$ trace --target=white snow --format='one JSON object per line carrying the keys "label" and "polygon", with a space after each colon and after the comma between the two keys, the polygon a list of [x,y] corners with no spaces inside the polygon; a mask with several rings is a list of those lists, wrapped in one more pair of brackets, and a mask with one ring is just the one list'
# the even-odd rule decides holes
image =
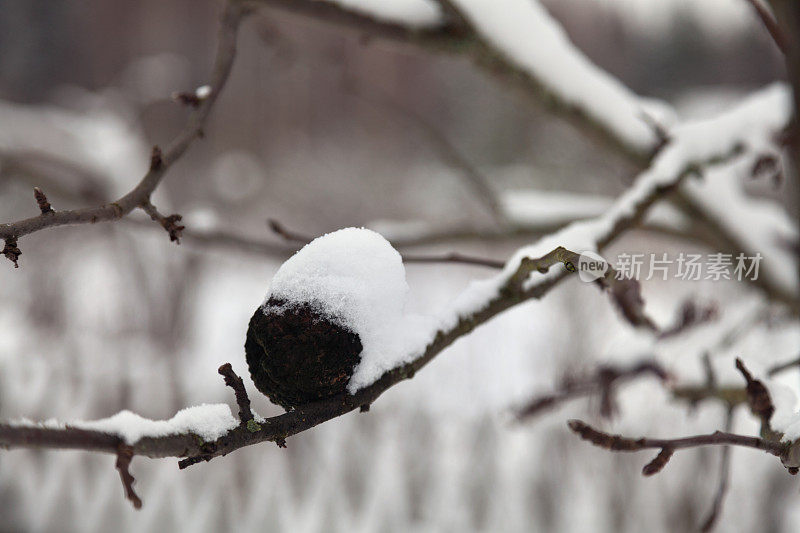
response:
{"label": "white snow", "polygon": [[441,10],[436,2],[432,0],[316,0],[339,4],[345,8],[376,19],[385,22],[397,23],[419,28],[435,26],[442,22]]}
{"label": "white snow", "polygon": [[208,85],[204,85],[199,87],[195,90],[195,94],[200,100],[208,98],[208,96],[210,96],[212,90],[210,86]]}
{"label": "white snow", "polygon": [[288,302],[312,304],[321,313],[358,334],[363,347],[362,358],[348,384],[348,390],[353,392],[375,381],[386,371],[412,358],[430,337],[431,327],[428,320],[422,317],[404,314],[404,309],[409,289],[401,257],[386,239],[374,231],[362,228],[346,228],[319,237],[305,246],[282,265],[272,280],[267,298],[274,297]]}
{"label": "white snow", "polygon": [[[363,358],[348,386],[351,392],[370,384],[384,372],[421,354],[437,329],[451,329],[462,316],[470,315],[483,308],[492,300],[525,257],[538,258],[560,245],[577,252],[597,251],[598,244],[610,235],[618,222],[632,215],[639,204],[651,197],[655,189],[676,183],[689,166],[708,163],[713,159],[731,155],[735,147],[742,145],[752,150],[762,150],[772,135],[786,124],[791,112],[789,88],[782,84],[774,84],[753,94],[732,109],[713,119],[688,122],[674,128],[670,133],[672,140],[658,155],[650,168],[639,175],[634,184],[601,215],[589,220],[575,222],[517,251],[498,275],[487,279],[473,281],[435,321],[403,315],[407,287],[400,257],[383,238],[368,230],[346,229],[317,239],[285,263],[274,279],[271,294],[301,301],[321,301],[331,315],[341,317],[359,333],[364,344]],[[528,289],[559,274],[564,268],[559,265],[544,274],[532,273],[526,283]],[[407,327],[407,320],[417,320],[416,327]]]}
{"label": "white snow", "polygon": [[558,98],[585,111],[588,115],[612,131],[629,146],[642,151],[652,149],[658,142],[656,133],[643,117],[653,112],[652,101],[642,102],[638,96],[613,77],[595,65],[572,44],[563,29],[536,0],[506,0],[500,3],[495,0],[454,0],[454,4],[458,6],[483,38],[506,56],[508,60],[527,72]]}
{"label": "white snow", "polygon": [[[452,327],[460,317],[471,314],[481,309],[493,298],[525,257],[538,258],[561,245],[575,252],[597,251],[597,244],[609,235],[618,221],[631,215],[638,204],[650,197],[655,189],[675,183],[689,165],[706,162],[714,158],[730,154],[736,146],[742,144],[751,148],[761,148],[773,134],[785,125],[791,113],[790,93],[788,87],[782,84],[773,84],[751,95],[737,106],[714,119],[684,123],[669,132],[673,139],[654,160],[651,167],[639,175],[632,187],[622,194],[604,214],[591,220],[575,222],[531,245],[519,249],[507,263],[503,271],[493,278],[473,282],[456,300],[442,321],[443,327]],[[564,267],[557,266],[545,274],[533,273],[526,284],[529,288],[560,273]]]}
{"label": "white snow", "polygon": [[132,445],[144,437],[160,437],[191,432],[208,441],[213,441],[239,425],[239,421],[233,416],[227,404],[203,404],[178,411],[170,420],[150,420],[126,409],[108,418],[92,421],[75,421],[64,423],[53,420],[41,422],[32,422],[25,419],[13,422],[14,425],[63,429],[69,427],[102,432],[120,436],[127,444]]}

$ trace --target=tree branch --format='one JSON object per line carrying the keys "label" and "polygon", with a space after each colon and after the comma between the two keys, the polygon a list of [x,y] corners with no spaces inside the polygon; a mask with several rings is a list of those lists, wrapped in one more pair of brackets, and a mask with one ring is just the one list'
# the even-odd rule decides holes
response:
{"label": "tree branch", "polygon": [[365,101],[384,108],[415,126],[427,139],[431,147],[444,163],[457,172],[473,193],[474,197],[479,201],[496,226],[502,228],[508,225],[507,217],[499,198],[486,176],[482,174],[440,130],[424,117],[415,111],[404,106],[381,90],[375,88],[380,96],[374,97],[350,85],[353,93]]}
{"label": "tree branch", "polygon": [[[701,532],[705,533],[713,529],[721,513],[723,502],[729,486],[730,476],[730,468],[731,446],[723,446],[720,455],[720,466],[718,486],[714,498],[711,509],[708,514],[701,527]],[[732,430],[733,420],[733,408],[729,407],[726,413],[725,432],[729,434]]]}
{"label": "tree branch", "polygon": [[245,388],[243,380],[234,372],[230,363],[225,363],[218,369],[218,373],[223,376],[225,384],[233,389],[237,403],[239,407],[239,416],[241,423],[246,425],[248,422],[254,420],[254,416],[250,405],[250,401]]}
{"label": "tree branch", "polygon": [[639,167],[647,166],[662,144],[657,142],[645,149],[633,146],[600,121],[591,116],[587,110],[552,90],[528,71],[512,62],[509,58],[480,35],[475,28],[452,2],[439,0],[445,15],[440,23],[431,27],[413,28],[400,23],[383,21],[348,9],[333,1],[306,0],[244,0],[247,6],[273,8],[355,31],[359,35],[404,45],[409,45],[429,51],[446,53],[466,57],[482,70],[498,80],[504,86],[514,90],[529,101],[565,119],[591,138],[625,157]]}
{"label": "tree branch", "polygon": [[[402,254],[403,263],[455,263],[482,266],[490,268],[501,269],[505,266],[505,262],[487,258],[473,256],[456,252],[451,252],[440,254]],[[302,244],[307,244],[314,238],[305,234],[298,233],[287,228],[276,219],[268,219],[268,225],[271,230],[288,242]]]}
{"label": "tree branch", "polygon": [[[788,451],[789,445],[764,439],[717,431],[713,433],[674,439],[665,439],[643,438],[634,439],[602,432],[579,420],[570,420],[568,424],[569,428],[583,439],[601,448],[618,452],[633,452],[648,449],[661,449],[663,453],[683,449],[713,445],[732,445],[757,449],[780,458]],[[669,459],[660,455],[655,460],[647,465],[643,471],[643,475],[650,475],[660,470]],[[654,464],[656,460],[660,461]]]}
{"label": "tree branch", "polygon": [[[226,454],[241,447],[265,441],[281,442],[288,437],[373,402],[387,389],[402,381],[409,379],[452,343],[504,311],[525,301],[544,296],[571,272],[575,271],[578,255],[560,245],[536,259],[533,252],[553,241],[570,243],[574,238],[584,243],[590,233],[599,250],[613,241],[627,229],[637,224],[656,201],[703,165],[710,165],[736,156],[739,152],[738,143],[731,147],[722,142],[718,147],[721,153],[708,154],[704,160],[687,161],[681,169],[667,159],[667,164],[641,176],[630,190],[621,196],[608,212],[592,221],[587,221],[558,232],[533,247],[521,249],[498,275],[467,291],[462,296],[465,302],[476,302],[476,295],[469,290],[479,291],[479,302],[454,307],[453,325],[437,332],[419,357],[386,373],[374,383],[351,395],[347,394],[307,405],[259,423],[260,429],[254,432],[241,425],[212,442],[207,442],[193,434],[170,435],[163,437],[145,437],[131,444],[135,454],[151,457],[199,457],[208,458]],[[71,427],[60,428],[0,423],[0,446],[13,447],[25,446],[31,447],[75,448],[116,453],[121,438],[116,435]],[[630,316],[635,318],[640,304],[637,292],[624,279],[617,283],[610,279],[608,274],[599,281],[612,289],[623,288],[616,296],[619,300],[628,300]],[[561,262],[567,269],[545,275],[551,267]],[[663,176],[667,168],[676,173],[670,177]],[[703,123],[697,134],[704,132],[709,123]],[[486,296],[489,288],[492,295]]]}
{"label": "tree branch", "polygon": [[654,360],[645,360],[626,366],[600,365],[594,373],[585,377],[570,377],[564,380],[559,390],[553,393],[539,396],[531,400],[516,412],[517,421],[526,421],[569,400],[599,394],[601,395],[601,401],[600,414],[605,417],[610,417],[617,411],[614,393],[617,385],[637,378],[649,375],[654,376],[663,382],[669,377],[665,369]]}
{"label": "tree branch", "polygon": [[133,449],[126,445],[121,444],[118,448],[117,453],[116,468],[118,471],[122,482],[126,497],[131,502],[135,509],[141,509],[143,502],[136,493],[133,487],[135,481],[134,477],[130,474],[129,467],[134,455]]}
{"label": "tree branch", "polygon": [[757,15],[768,32],[770,36],[781,52],[785,55],[788,53],[788,41],[785,35],[779,26],[774,16],[764,4],[759,0],[747,0]]}
{"label": "tree branch", "polygon": [[17,242],[20,237],[47,228],[64,225],[92,223],[117,220],[125,216],[135,209],[149,204],[150,198],[168,170],[186,151],[195,139],[202,136],[204,125],[212,108],[230,73],[234,61],[238,29],[245,10],[236,0],[227,3],[222,14],[215,62],[212,71],[210,85],[211,91],[190,114],[186,126],[173,140],[163,153],[156,147],[153,151],[149,170],[132,190],[114,202],[89,208],[48,212],[26,219],[0,225],[0,239],[5,239],[7,247],[10,241]]}

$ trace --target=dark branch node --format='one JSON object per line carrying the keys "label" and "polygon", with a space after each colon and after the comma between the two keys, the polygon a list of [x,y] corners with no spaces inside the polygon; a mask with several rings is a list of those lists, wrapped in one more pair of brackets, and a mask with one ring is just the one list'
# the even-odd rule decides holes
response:
{"label": "dark branch node", "polygon": [[179,469],[184,469],[195,464],[202,462],[208,462],[215,457],[212,455],[200,455],[183,459],[178,462]]}
{"label": "dark branch node", "polygon": [[163,168],[163,162],[162,151],[160,147],[155,144],[152,149],[150,161],[150,171],[157,171]]}
{"label": "dark branch node", "polygon": [[19,266],[18,262],[19,258],[22,254],[21,250],[17,247],[17,241],[16,237],[10,237],[5,240],[5,244],[2,253],[6,258],[14,263],[15,268],[18,268]]}
{"label": "dark branch node", "polygon": [[163,218],[161,224],[168,233],[171,241],[180,244],[180,239],[182,231],[186,228],[178,223],[182,220],[182,216],[178,214],[173,214]]}
{"label": "dark branch node", "polygon": [[176,244],[180,244],[180,238],[184,229],[185,231],[185,226],[178,224],[182,220],[182,216],[178,214],[174,214],[166,216],[162,215],[152,203],[147,199],[140,207],[150,216],[150,218],[154,221],[159,223],[168,233],[171,242],[176,242]]}
{"label": "dark branch node", "polygon": [[775,409],[768,391],[764,384],[761,381],[754,378],[745,366],[741,359],[736,358],[736,367],[742,374],[747,384],[746,387],[748,402],[752,412],[761,419],[764,425],[768,426]]}
{"label": "dark branch node", "polygon": [[203,100],[196,93],[190,92],[174,92],[171,96],[174,101],[182,105],[189,106],[187,107],[197,108]]}
{"label": "dark branch node", "polygon": [[46,196],[43,192],[39,187],[34,187],[34,197],[40,210],[42,215],[54,214],[54,211]]}

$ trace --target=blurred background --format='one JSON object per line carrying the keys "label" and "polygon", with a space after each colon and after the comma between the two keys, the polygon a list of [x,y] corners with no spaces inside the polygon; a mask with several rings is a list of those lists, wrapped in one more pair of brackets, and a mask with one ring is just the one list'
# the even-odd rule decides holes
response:
{"label": "blurred background", "polygon": [[[677,375],[700,378],[702,353],[724,359],[733,353],[782,362],[797,355],[798,325],[775,315],[753,289],[740,283],[646,282],[643,291],[652,315],[667,324],[688,296],[718,306],[720,319],[653,350],[648,341],[622,321],[602,293],[572,279],[540,301],[520,305],[457,342],[415,378],[388,391],[368,414],[350,414],[289,439],[286,451],[264,444],[180,472],[173,460],[134,459],[132,469],[145,507],[137,512],[124,500],[113,458],[79,452],[11,451],[0,453],[0,531],[643,531],[695,531],[712,505],[719,467],[718,449],[681,452],[658,477],[641,477],[648,454],[613,454],[590,447],[566,430],[566,419],[579,417],[614,431],[670,437],[722,429],[724,406],[676,404],[656,380],[641,380],[621,390],[617,418],[599,422],[597,400],[579,400],[526,423],[515,422],[512,410],[537,394],[553,390],[564,376],[589,372],[600,362],[627,362],[655,355]],[[510,207],[532,192],[570,192],[605,201],[627,188],[637,170],[461,60],[363,40],[347,31],[265,8],[244,24],[234,71],[200,140],[170,172],[153,199],[163,213],[181,213],[189,230],[229,233],[289,250],[266,226],[268,217],[310,236],[349,226],[368,226],[400,240],[424,231],[458,230],[463,236],[402,249],[408,253],[464,252],[503,260],[538,233],[476,238],[495,229],[485,205],[430,140],[430,124],[480,172]],[[189,238],[176,247],[159,226],[134,215],[132,221],[44,231],[22,239],[20,268],[0,262],[0,419],[94,419],[128,409],[151,418],[166,418],[188,405],[233,401],[215,370],[226,360],[245,376],[243,344],[247,323],[287,253]],[[187,112],[169,96],[205,84],[214,49],[220,1],[0,0],[0,221],[35,215],[31,186],[42,186],[56,209],[92,205],[128,191],[147,169],[150,146],[165,143],[182,127]],[[781,56],[744,0],[686,1],[610,0],[544,1],[582,51],[638,93],[671,102],[682,118],[710,116],[749,92],[784,76]],[[718,530],[794,532],[800,527],[797,484],[772,457],[738,448],[733,451],[731,487]],[[409,264],[410,310],[433,315],[472,280],[492,274],[486,268],[450,264]],[[749,193],[777,200],[791,217],[798,217],[797,180],[743,183]],[[614,248],[629,251],[690,251],[686,244],[666,236],[633,231]],[[756,435],[759,427],[743,410],[736,412],[734,431]],[[246,382],[260,415],[281,413]],[[757,320],[765,327],[754,333],[741,326]]]}

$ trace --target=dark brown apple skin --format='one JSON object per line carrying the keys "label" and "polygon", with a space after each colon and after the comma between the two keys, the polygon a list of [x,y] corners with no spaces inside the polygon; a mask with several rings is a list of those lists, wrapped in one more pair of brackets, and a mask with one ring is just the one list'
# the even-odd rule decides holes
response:
{"label": "dark brown apple skin", "polygon": [[310,303],[287,304],[283,301],[270,298],[265,306],[257,308],[250,321],[245,344],[246,358],[251,376],[257,389],[267,396],[272,402],[283,407],[287,410],[344,393],[354,369],[360,360],[362,345],[357,334],[321,315]]}

